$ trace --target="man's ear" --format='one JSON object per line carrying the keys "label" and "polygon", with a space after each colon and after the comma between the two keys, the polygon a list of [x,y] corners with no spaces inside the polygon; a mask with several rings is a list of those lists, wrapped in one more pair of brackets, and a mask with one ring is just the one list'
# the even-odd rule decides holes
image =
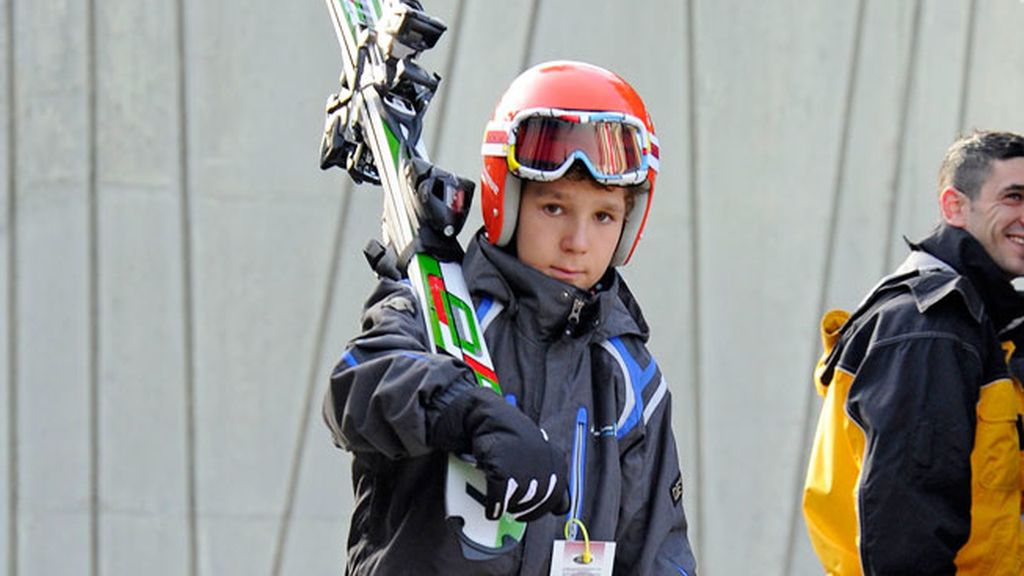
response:
{"label": "man's ear", "polygon": [[962,228],[966,226],[966,213],[969,209],[970,200],[964,193],[951,186],[944,189],[940,194],[939,199],[941,214],[944,221],[949,225],[955,227]]}

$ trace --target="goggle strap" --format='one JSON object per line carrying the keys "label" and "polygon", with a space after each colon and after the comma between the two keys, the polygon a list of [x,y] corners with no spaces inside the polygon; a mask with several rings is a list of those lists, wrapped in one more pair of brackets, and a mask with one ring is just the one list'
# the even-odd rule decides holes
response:
{"label": "goggle strap", "polygon": [[492,156],[503,157],[507,155],[510,128],[510,123],[506,121],[492,121],[487,123],[481,150],[482,156]]}

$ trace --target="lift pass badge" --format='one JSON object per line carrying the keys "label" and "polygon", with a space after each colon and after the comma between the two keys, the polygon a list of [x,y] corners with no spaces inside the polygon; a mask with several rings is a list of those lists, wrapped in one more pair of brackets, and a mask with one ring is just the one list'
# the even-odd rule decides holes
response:
{"label": "lift pass badge", "polygon": [[584,562],[585,543],[581,541],[572,541],[558,540],[554,543],[552,558],[550,576],[611,576],[614,562],[615,542],[589,541],[590,557],[589,562]]}

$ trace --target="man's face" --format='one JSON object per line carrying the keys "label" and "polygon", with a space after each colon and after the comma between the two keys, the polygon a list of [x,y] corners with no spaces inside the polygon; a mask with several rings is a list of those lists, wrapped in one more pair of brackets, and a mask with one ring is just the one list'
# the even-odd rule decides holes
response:
{"label": "man's face", "polygon": [[591,288],[605,273],[617,246],[623,226],[625,211],[625,189],[616,187],[604,188],[589,179],[563,179],[550,182],[524,181],[517,227],[516,246],[520,260],[547,275],[585,290]]}
{"label": "man's face", "polygon": [[[962,212],[962,227],[981,243],[994,262],[1011,278],[1024,276],[1024,158],[1018,157],[1005,160],[994,160],[990,166],[990,174],[983,184],[977,198],[972,201],[967,199]],[[955,227],[959,224],[950,221]]]}

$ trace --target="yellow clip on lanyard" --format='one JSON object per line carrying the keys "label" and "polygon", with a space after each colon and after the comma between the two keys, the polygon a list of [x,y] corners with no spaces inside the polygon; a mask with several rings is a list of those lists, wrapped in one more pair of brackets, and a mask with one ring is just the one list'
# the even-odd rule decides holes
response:
{"label": "yellow clip on lanyard", "polygon": [[582,521],[577,518],[572,518],[564,524],[564,535],[566,540],[569,540],[569,529],[572,524],[577,524],[582,532],[584,541],[584,552],[582,556],[582,562],[585,564],[590,564],[593,559],[590,549],[589,535]]}

